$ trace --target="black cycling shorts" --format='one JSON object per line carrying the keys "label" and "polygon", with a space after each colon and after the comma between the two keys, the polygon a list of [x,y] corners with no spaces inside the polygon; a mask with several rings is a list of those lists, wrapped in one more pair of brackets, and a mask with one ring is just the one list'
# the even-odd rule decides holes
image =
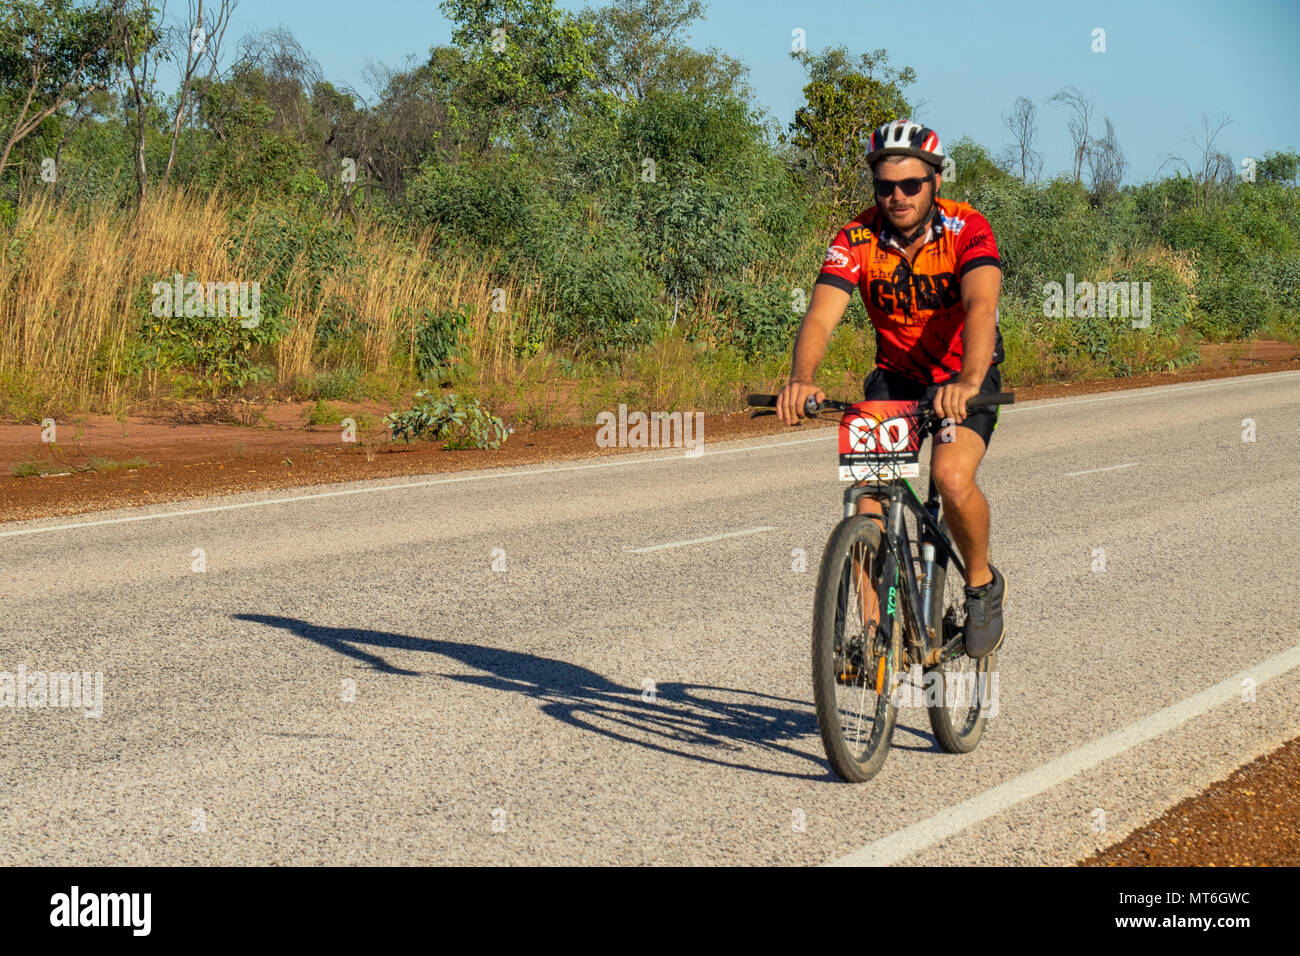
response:
{"label": "black cycling shorts", "polygon": [[[928,385],[878,367],[870,373],[864,383],[864,400],[892,400],[921,401],[933,399],[940,386],[936,384]],[[1000,406],[976,410],[970,414],[957,426],[968,428],[977,433],[987,446],[997,423]],[[979,389],[980,394],[999,393],[1002,389],[999,364],[992,364]]]}

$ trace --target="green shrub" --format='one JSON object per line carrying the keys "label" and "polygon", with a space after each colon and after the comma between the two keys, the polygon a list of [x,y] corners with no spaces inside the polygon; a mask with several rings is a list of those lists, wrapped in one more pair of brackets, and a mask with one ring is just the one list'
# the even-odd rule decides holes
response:
{"label": "green shrub", "polygon": [[790,350],[802,315],[793,309],[789,291],[774,284],[760,289],[748,283],[736,281],[723,284],[717,299],[717,309],[732,316],[734,332],[732,338],[748,357]]}
{"label": "green shrub", "polygon": [[466,448],[497,449],[509,434],[503,422],[481,405],[477,399],[464,400],[452,392],[443,397],[419,390],[415,395],[417,404],[410,409],[400,412],[394,411],[385,417],[384,422],[391,430],[394,439],[400,436],[407,442],[426,436],[443,442],[446,449],[462,449]]}
{"label": "green shrub", "polygon": [[349,365],[330,371],[325,372],[316,377],[312,385],[312,397],[322,400],[349,400],[365,397],[362,382],[362,372],[358,367]]}
{"label": "green shrub", "polygon": [[336,425],[341,423],[344,417],[343,412],[335,406],[330,405],[322,399],[318,399],[313,407],[307,411],[306,422],[308,426],[331,425]]}
{"label": "green shrub", "polygon": [[458,309],[446,308],[437,312],[428,308],[423,310],[424,320],[415,328],[412,359],[418,375],[426,379],[439,375],[444,368],[463,356],[462,340],[470,324],[472,312],[467,304]]}
{"label": "green shrub", "polygon": [[[152,291],[155,281],[146,281],[135,301],[140,317],[137,334],[123,353],[123,372],[139,376],[142,372],[166,369],[187,369],[204,381],[213,395],[227,389],[235,389],[270,378],[271,370],[258,362],[263,349],[274,344],[284,333],[287,323],[279,311],[284,306],[284,296],[262,291],[259,306],[260,316],[255,326],[246,329],[239,315],[154,315],[155,297]],[[162,277],[157,281],[170,285],[171,277]],[[187,276],[185,282],[198,281],[197,277]]]}
{"label": "green shrub", "polygon": [[421,223],[439,227],[442,231],[465,237],[482,246],[516,247],[521,234],[532,227],[539,206],[544,217],[546,197],[541,185],[523,164],[508,157],[486,157],[476,165],[428,163],[414,177],[407,189],[407,203],[414,217]]}

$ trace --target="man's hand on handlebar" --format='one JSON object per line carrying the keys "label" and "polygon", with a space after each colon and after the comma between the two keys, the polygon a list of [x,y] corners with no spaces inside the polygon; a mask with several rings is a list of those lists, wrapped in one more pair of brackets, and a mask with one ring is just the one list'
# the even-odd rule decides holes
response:
{"label": "man's hand on handlebar", "polygon": [[805,417],[805,402],[811,395],[819,405],[826,397],[824,391],[809,383],[791,380],[778,394],[776,404],[776,411],[779,421],[792,426]]}
{"label": "man's hand on handlebar", "polygon": [[961,423],[968,414],[967,401],[979,394],[979,386],[957,382],[941,385],[934,398],[933,407],[936,415],[940,420],[951,419],[955,423]]}

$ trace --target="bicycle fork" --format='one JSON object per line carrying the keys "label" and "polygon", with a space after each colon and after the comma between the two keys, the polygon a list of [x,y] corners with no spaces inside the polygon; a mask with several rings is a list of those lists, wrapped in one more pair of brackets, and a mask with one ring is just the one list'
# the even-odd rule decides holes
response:
{"label": "bicycle fork", "polygon": [[[942,633],[942,621],[933,620],[935,610],[934,593],[936,580],[937,552],[933,538],[925,526],[919,529],[920,541],[920,563],[921,579],[919,588],[920,608],[922,615],[922,627],[932,645],[941,643],[936,636]],[[929,486],[929,492],[924,508],[936,526],[939,520],[940,501],[935,483],[931,480]]]}
{"label": "bicycle fork", "polygon": [[[888,516],[885,522],[887,543],[881,577],[882,626],[887,634],[892,632],[894,614],[903,613],[913,626],[903,627],[905,642],[914,663],[929,667],[941,662],[941,622],[935,619],[934,595],[940,558],[935,540],[923,520],[918,531],[919,564],[913,560],[911,542],[904,520],[907,508],[902,492],[895,491],[889,498]],[[940,503],[937,491],[931,481],[925,512],[937,528]],[[910,616],[897,606],[906,603]],[[897,668],[903,669],[901,660]]]}

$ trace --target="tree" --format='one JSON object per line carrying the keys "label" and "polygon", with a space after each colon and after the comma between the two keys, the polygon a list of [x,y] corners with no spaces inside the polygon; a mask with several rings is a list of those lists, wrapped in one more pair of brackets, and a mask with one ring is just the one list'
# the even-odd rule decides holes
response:
{"label": "tree", "polygon": [[944,144],[946,157],[950,158],[959,172],[958,179],[944,181],[941,195],[969,202],[971,197],[978,194],[982,186],[987,183],[1005,183],[1014,176],[1007,163],[1002,163],[994,159],[986,149],[966,135],[954,141],[950,140]]}
{"label": "tree", "polygon": [[[563,129],[567,115],[583,87],[596,79],[591,67],[590,39],[595,29],[590,21],[557,9],[554,0],[445,0],[440,7],[455,25],[452,41],[462,54],[460,99],[473,115],[466,117],[478,127],[480,149],[524,136],[539,140],[551,139]],[[451,66],[445,57],[440,65]]]}
{"label": "tree", "polygon": [[320,65],[307,53],[288,29],[281,27],[243,38],[235,70],[249,87],[248,92],[266,103],[274,112],[273,128],[278,132],[286,132],[304,142],[323,134],[318,130],[309,130],[310,94],[323,77]]}
{"label": "tree", "polygon": [[1201,211],[1208,210],[1216,185],[1226,185],[1235,181],[1235,168],[1231,157],[1217,149],[1215,142],[1218,136],[1232,121],[1226,116],[1221,116],[1212,123],[1204,113],[1202,119],[1202,132],[1199,140],[1189,133],[1186,141],[1201,152],[1195,166],[1179,154],[1168,155],[1160,168],[1169,163],[1181,165],[1196,185]]}
{"label": "tree", "polygon": [[1022,96],[1017,98],[1011,112],[1002,116],[1002,120],[1012,137],[1012,143],[1009,148],[1010,168],[1019,167],[1022,181],[1028,182],[1031,176],[1036,181],[1041,171],[1042,155],[1034,147],[1038,131],[1036,105],[1029,99]]}
{"label": "tree", "polygon": [[135,114],[133,160],[137,186],[137,212],[143,208],[147,196],[148,172],[145,157],[145,140],[157,71],[162,59],[166,59],[166,52],[162,45],[162,11],[158,11],[158,23],[154,20],[155,12],[149,0],[140,0],[139,8],[133,8],[130,0],[115,0],[113,12],[113,37],[121,46]]}
{"label": "tree", "polygon": [[1295,186],[1300,178],[1300,153],[1293,151],[1273,151],[1265,155],[1258,165],[1258,177],[1265,181]]}
{"label": "tree", "polygon": [[325,185],[312,168],[310,151],[291,130],[276,129],[274,109],[261,99],[247,94],[247,76],[237,70],[231,79],[207,86],[198,102],[200,122],[210,130],[215,140],[202,154],[201,173],[209,184],[223,187],[235,193],[280,195],[304,192],[316,195]]}
{"label": "tree", "polygon": [[367,75],[371,85],[383,91],[375,107],[357,113],[352,122],[338,126],[338,138],[364,168],[381,184],[391,198],[397,199],[404,195],[407,181],[423,162],[431,158],[446,159],[456,156],[462,144],[457,130],[453,128],[453,104],[457,88],[449,79],[465,68],[459,52],[447,46],[431,50],[430,62],[405,70],[396,70],[375,66]]}
{"label": "tree", "polygon": [[1100,196],[1118,189],[1128,165],[1115,136],[1114,127],[1108,116],[1104,120],[1106,132],[1105,137],[1093,141],[1089,147],[1087,158],[1092,189],[1095,196]]}
{"label": "tree", "polygon": [[836,209],[862,196],[869,170],[865,160],[870,134],[880,125],[909,114],[909,106],[901,88],[915,81],[915,73],[909,66],[898,72],[888,66],[888,54],[883,48],[861,55],[855,65],[845,47],[836,47],[814,56],[802,50],[791,54],[806,70],[810,79],[803,89],[805,102],[796,112],[789,141],[804,153],[797,164],[823,177]]}
{"label": "tree", "polygon": [[169,153],[160,188],[165,190],[176,158],[177,146],[182,126],[189,118],[193,105],[190,98],[196,75],[204,61],[208,63],[207,78],[210,83],[219,75],[220,49],[236,5],[236,0],[219,0],[214,12],[210,6],[208,16],[205,21],[203,0],[190,0],[189,16],[181,35],[185,50],[184,66],[181,73],[181,85],[174,112]]}
{"label": "tree", "polygon": [[688,47],[677,38],[683,29],[703,16],[701,0],[617,0],[613,4],[597,11],[594,16],[593,65],[597,88],[623,102],[640,102],[653,90],[716,96],[726,94],[747,100],[751,92],[747,83],[748,67],[715,49],[701,52]]}
{"label": "tree", "polygon": [[48,118],[70,102],[79,102],[92,93],[106,88],[111,81],[120,55],[114,36],[111,7],[103,2],[84,7],[67,0],[9,0],[0,16],[0,116],[13,117],[5,126],[9,129],[0,158],[1,176],[15,146],[37,129]]}
{"label": "tree", "polygon": [[1049,98],[1050,103],[1067,108],[1071,113],[1067,126],[1071,136],[1074,151],[1073,174],[1074,181],[1079,183],[1090,142],[1090,116],[1093,105],[1077,88],[1070,86],[1059,91]]}

